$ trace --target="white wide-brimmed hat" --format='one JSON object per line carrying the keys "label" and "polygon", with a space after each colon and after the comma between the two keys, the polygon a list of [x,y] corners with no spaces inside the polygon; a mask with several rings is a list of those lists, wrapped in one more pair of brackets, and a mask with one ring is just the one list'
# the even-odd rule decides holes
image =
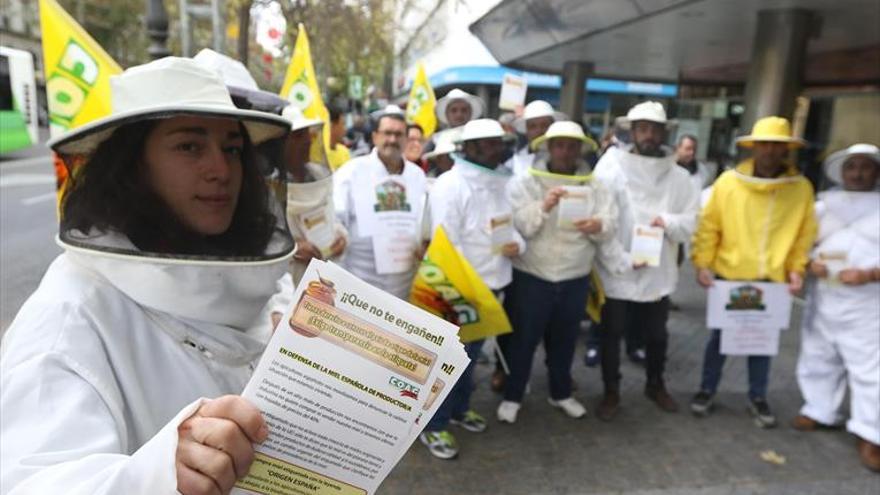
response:
{"label": "white wide-brimmed hat", "polygon": [[578,123],[571,121],[557,121],[550,126],[545,134],[535,139],[531,145],[534,148],[544,145],[550,140],[556,138],[566,138],[575,139],[587,144],[593,151],[599,148],[597,143],[583,132],[582,128]]}
{"label": "white wide-brimmed hat", "polygon": [[405,112],[402,108],[395,104],[389,104],[382,109],[374,111],[370,114],[371,118],[374,122],[378,122],[379,119],[387,115],[396,115],[405,118]]}
{"label": "white wide-brimmed hat", "polygon": [[466,101],[472,108],[471,120],[478,119],[483,115],[484,109],[484,103],[481,98],[470,94],[458,88],[454,88],[442,98],[437,101],[436,110],[437,117],[441,123],[448,125],[448,121],[446,117],[446,111],[447,107],[452,101],[459,100]]}
{"label": "white wide-brimmed hat", "polygon": [[287,120],[290,124],[290,131],[293,132],[303,129],[323,126],[323,120],[304,117],[302,110],[294,105],[287,105],[282,111],[281,116]]}
{"label": "white wide-brimmed hat", "polygon": [[110,78],[111,94],[111,114],[49,140],[48,145],[58,154],[90,154],[119,127],[125,124],[150,119],[157,119],[185,115],[236,119],[241,121],[248,133],[251,143],[258,144],[270,139],[284,135],[289,130],[289,123],[279,116],[263,112],[236,108],[223,81],[217,73],[200,66],[192,58],[166,57],[162,59],[128,69],[121,74]]}
{"label": "white wide-brimmed hat", "polygon": [[871,144],[859,143],[833,153],[826,158],[823,165],[826,176],[832,181],[838,184],[843,184],[842,171],[844,163],[851,157],[857,155],[863,155],[872,160],[880,167],[880,148]]}
{"label": "white wide-brimmed hat", "polygon": [[198,65],[211,70],[219,74],[227,86],[231,86],[251,90],[259,90],[257,83],[245,66],[239,61],[208,48],[204,48],[192,58]]}
{"label": "white wide-brimmed hat", "polygon": [[448,134],[444,134],[440,137],[439,137],[433,150],[423,155],[423,159],[431,159],[441,155],[444,155],[452,153],[456,151],[456,145],[453,139]]}
{"label": "white wide-brimmed hat", "polygon": [[256,81],[245,66],[239,61],[227,55],[222,54],[206,47],[193,57],[194,62],[201,66],[217,73],[225,83],[237,107],[248,109],[254,109],[271,113],[278,114],[291,102],[273,93],[260,89]]}
{"label": "white wide-brimmed hat", "polygon": [[676,121],[668,119],[665,109],[662,103],[655,101],[646,101],[635,105],[628,111],[625,117],[616,119],[616,124],[622,128],[627,130],[631,129],[632,123],[638,121],[648,121],[663,125],[670,128],[678,123]]}
{"label": "white wide-brimmed hat", "polygon": [[485,118],[487,119],[478,119],[470,121],[463,126],[460,134],[457,138],[455,142],[460,143],[473,140],[499,138],[506,140],[512,140],[516,138],[514,135],[505,132],[497,120]]}
{"label": "white wide-brimmed hat", "polygon": [[522,134],[526,134],[526,122],[531,119],[547,117],[552,117],[554,121],[560,121],[568,119],[564,113],[554,110],[548,102],[541,100],[536,100],[527,104],[523,111],[523,115],[515,119],[512,124],[516,131]]}

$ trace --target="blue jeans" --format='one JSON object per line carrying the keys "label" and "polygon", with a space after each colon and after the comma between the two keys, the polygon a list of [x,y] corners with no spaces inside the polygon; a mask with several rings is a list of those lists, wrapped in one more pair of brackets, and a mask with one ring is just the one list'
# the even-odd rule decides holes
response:
{"label": "blue jeans", "polygon": [[478,340],[464,345],[465,350],[471,361],[444,401],[423,430],[432,432],[445,430],[451,418],[461,419],[470,408],[470,400],[473,389],[473,370],[482,348],[484,340]]}
{"label": "blue jeans", "polygon": [[589,276],[558,282],[549,282],[519,270],[513,270],[513,283],[509,291],[517,302],[512,315],[515,330],[508,345],[510,372],[503,399],[521,403],[531,370],[535,351],[542,339],[545,344],[551,398],[555,400],[571,397],[571,366],[580,323],[583,317],[589,288]]}
{"label": "blue jeans", "polygon": [[[726,356],[720,353],[720,346],[721,330],[713,329],[705,350],[700,390],[715,395],[721,378],[723,366],[726,360]],[[748,395],[750,399],[766,398],[769,377],[770,363],[770,356],[754,356],[748,356],[748,372],[749,388]]]}

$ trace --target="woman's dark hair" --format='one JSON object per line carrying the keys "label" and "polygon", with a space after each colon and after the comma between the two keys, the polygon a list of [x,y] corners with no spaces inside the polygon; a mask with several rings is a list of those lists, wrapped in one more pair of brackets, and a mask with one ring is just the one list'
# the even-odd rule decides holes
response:
{"label": "woman's dark hair", "polygon": [[181,223],[167,205],[152,189],[146,179],[144,156],[146,138],[157,124],[159,120],[146,120],[125,125],[115,130],[111,137],[102,142],[84,164],[71,173],[69,186],[62,200],[61,236],[74,229],[86,234],[95,229],[101,232],[116,231],[126,235],[141,251],[166,254],[201,255],[224,257],[263,257],[277,220],[268,208],[269,190],[256,164],[253,147],[245,129],[240,125],[244,141],[242,157],[242,182],[236,209],[230,227],[223,234],[206,236],[194,232]]}

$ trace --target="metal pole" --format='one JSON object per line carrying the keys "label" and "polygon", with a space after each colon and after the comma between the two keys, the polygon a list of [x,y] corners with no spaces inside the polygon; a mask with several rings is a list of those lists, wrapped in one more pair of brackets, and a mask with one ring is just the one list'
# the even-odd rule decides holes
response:
{"label": "metal pole", "polygon": [[586,93],[586,85],[587,75],[593,71],[593,64],[586,62],[569,61],[564,64],[562,80],[563,78],[563,83],[560,92],[560,110],[571,118],[569,119],[582,124],[583,109]]}
{"label": "metal pole", "polygon": [[802,9],[759,10],[745,94],[745,111],[740,125],[741,131],[747,132],[758,118],[774,115],[792,119],[797,99],[801,89],[806,56],[807,43],[811,33],[813,15],[810,11]]}
{"label": "metal pole", "polygon": [[181,42],[181,55],[184,57],[188,57],[192,56],[192,32],[190,22],[189,5],[188,0],[180,0],[179,3],[180,14]]}
{"label": "metal pole", "polygon": [[221,0],[211,0],[211,11],[213,42],[213,49],[219,53],[225,53],[225,33],[223,19],[223,6],[224,2]]}
{"label": "metal pole", "polygon": [[151,59],[158,59],[170,55],[167,45],[168,31],[168,17],[162,0],[147,0],[146,26],[148,35],[151,40],[151,44],[148,48],[148,53]]}

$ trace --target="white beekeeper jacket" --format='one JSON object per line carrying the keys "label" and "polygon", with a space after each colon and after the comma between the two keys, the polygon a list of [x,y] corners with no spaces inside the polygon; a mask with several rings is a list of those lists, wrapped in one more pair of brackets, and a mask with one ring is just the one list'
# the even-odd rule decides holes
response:
{"label": "white beekeeper jacket", "polygon": [[[493,250],[492,235],[492,222],[502,220],[513,221],[513,213],[506,194],[507,183],[512,177],[511,171],[502,165],[493,170],[472,163],[455,154],[455,164],[451,170],[439,177],[432,188],[430,202],[433,232],[437,226],[442,225],[451,243],[457,247],[490,289],[501,290],[512,281],[512,265],[510,259]],[[526,242],[516,230],[512,228],[512,241],[518,243],[521,256],[526,251]]]}
{"label": "white beekeeper jacket", "polygon": [[663,247],[659,267],[647,267],[617,275],[601,262],[598,269],[607,296],[616,299],[639,302],[654,302],[670,294],[675,290],[678,278],[677,256],[678,244],[689,242],[696,226],[699,203],[699,191],[694,189],[688,172],[676,164],[672,151],[664,147],[665,157],[648,157],[629,152],[632,147],[620,148],[613,147],[608,149],[597,164],[593,175],[614,193],[618,206],[617,237],[627,252],[631,247],[633,227],[637,224],[649,225],[655,217],[662,217],[666,225]]}
{"label": "white beekeeper jacket", "polygon": [[[597,250],[608,266],[614,267],[615,273],[622,273],[630,266],[629,257],[624,253],[618,240],[614,235],[617,218],[617,204],[608,189],[590,175],[590,166],[583,161],[572,176],[547,172],[547,156],[540,155],[526,174],[514,177],[508,184],[508,197],[514,213],[514,222],[517,229],[527,241],[529,250],[513,259],[513,267],[550,282],[558,282],[584,277],[590,273]],[[558,225],[558,205],[548,212],[543,211],[544,198],[551,189],[562,186],[586,186],[590,200],[590,210],[584,212],[584,218],[598,218],[602,223],[602,230],[596,234],[585,235],[572,228],[563,228]]]}
{"label": "white beekeeper jacket", "polygon": [[[840,407],[846,394],[846,382],[841,378],[845,372],[849,375],[852,402],[847,430],[875,444],[880,444],[880,330],[880,283],[872,282],[857,286],[845,285],[830,277],[808,285],[808,304],[802,330],[802,347],[797,369],[798,381],[805,399],[803,414],[825,424],[837,424],[840,419]],[[819,231],[812,259],[832,258],[840,260],[838,268],[874,269],[880,265],[880,192],[853,192],[837,190],[820,193],[816,208]],[[824,261],[830,267],[833,262]]]}
{"label": "white beekeeper jacket", "polygon": [[413,216],[415,224],[413,238],[418,239],[421,230],[417,223],[421,220],[426,188],[426,176],[419,166],[405,160],[402,174],[390,175],[375,149],[368,155],[352,159],[333,174],[334,202],[336,214],[349,233],[349,243],[341,262],[342,266],[363,280],[402,299],[408,299],[413,278],[418,265],[414,258],[411,270],[399,273],[383,274],[377,273],[373,242],[374,235],[381,232],[375,209],[378,201],[377,188],[388,181],[393,180],[404,186],[409,215]]}
{"label": "white beekeeper jacket", "polygon": [[[337,237],[341,237],[347,240],[348,232],[335,215],[333,192],[333,178],[329,169],[325,166],[309,162],[306,166],[308,177],[306,182],[298,182],[288,181],[286,185],[287,189],[286,215],[290,231],[294,239],[307,239],[301,215],[318,210],[320,208],[325,210],[325,217],[334,222],[333,229]],[[294,283],[298,283],[306,269],[307,263],[292,258],[290,265],[290,270]]]}
{"label": "white beekeeper jacket", "polygon": [[527,174],[529,169],[533,166],[537,155],[531,150],[529,145],[526,145],[518,150],[505,164],[512,172],[516,176]]}
{"label": "white beekeeper jacket", "polygon": [[[287,256],[264,262],[234,263],[139,257],[65,246],[66,251],[51,264],[38,289],[23,306],[3,339],[0,391],[3,460],[0,479],[3,494],[176,494],[175,460],[179,425],[197,410],[201,399],[241,393],[269,337],[269,322],[259,325],[260,311],[275,291],[275,282],[286,271]],[[125,237],[108,235],[97,242],[127,250],[135,249]]]}

